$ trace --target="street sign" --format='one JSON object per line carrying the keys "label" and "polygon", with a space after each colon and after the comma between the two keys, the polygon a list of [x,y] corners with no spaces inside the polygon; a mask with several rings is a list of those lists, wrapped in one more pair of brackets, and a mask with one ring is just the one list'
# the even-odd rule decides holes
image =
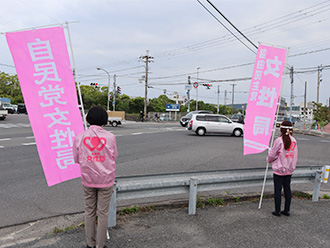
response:
{"label": "street sign", "polygon": [[191,90],[192,88],[192,86],[190,85],[185,85],[185,90]]}
{"label": "street sign", "polygon": [[166,111],[179,111],[180,107],[180,105],[178,104],[166,104]]}
{"label": "street sign", "polygon": [[193,85],[194,88],[196,88],[200,85],[196,82],[194,82]]}

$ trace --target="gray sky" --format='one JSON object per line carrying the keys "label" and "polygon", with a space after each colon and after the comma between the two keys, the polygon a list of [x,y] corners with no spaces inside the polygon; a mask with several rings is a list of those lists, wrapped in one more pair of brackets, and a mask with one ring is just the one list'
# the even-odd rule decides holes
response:
{"label": "gray sky", "polygon": [[[0,33],[34,27],[74,21],[79,22],[70,24],[70,30],[79,81],[88,86],[93,81],[107,86],[108,79],[106,72],[95,70],[99,66],[111,73],[111,85],[113,81],[113,74],[117,76],[117,84],[122,88],[122,92],[132,97],[144,96],[144,83],[138,82],[145,73],[145,65],[138,57],[146,55],[146,49],[154,59],[149,65],[149,85],[153,87],[148,89],[148,98],[158,97],[166,89],[169,97],[176,91],[181,97],[186,94],[185,87],[189,74],[192,82],[197,81],[197,73],[200,83],[207,83],[211,80],[224,80],[251,77],[255,58],[256,49],[244,39],[204,0],[200,0],[224,25],[239,37],[246,47],[232,35],[195,0],[62,0],[0,0]],[[210,0],[220,11],[256,45],[260,42],[289,48],[288,64],[301,73],[294,75],[294,92],[296,105],[303,102],[304,82],[308,81],[307,100],[316,102],[317,92],[317,67],[321,65],[326,66],[322,71],[322,82],[320,86],[320,102],[328,105],[330,89],[329,57],[330,53],[330,0],[276,0],[272,1],[252,0]],[[198,99],[210,103],[217,103],[217,85],[220,85],[220,105],[225,103],[225,90],[227,90],[227,105],[232,101],[232,83],[236,84],[235,89],[235,103],[247,103],[250,80],[221,83],[213,83],[210,91],[203,87],[198,87]],[[4,35],[0,35],[0,71],[12,74],[16,73]],[[290,78],[287,73],[284,83],[283,95],[290,105]],[[196,99],[196,90],[192,89],[191,98]]]}

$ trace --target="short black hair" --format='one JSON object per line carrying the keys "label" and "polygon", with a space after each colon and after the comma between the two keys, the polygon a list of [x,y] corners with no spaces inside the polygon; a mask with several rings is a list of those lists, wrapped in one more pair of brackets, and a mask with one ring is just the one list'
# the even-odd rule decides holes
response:
{"label": "short black hair", "polygon": [[96,125],[100,126],[105,125],[108,123],[108,115],[106,111],[103,107],[99,106],[94,106],[89,110],[86,118],[87,122],[91,125]]}

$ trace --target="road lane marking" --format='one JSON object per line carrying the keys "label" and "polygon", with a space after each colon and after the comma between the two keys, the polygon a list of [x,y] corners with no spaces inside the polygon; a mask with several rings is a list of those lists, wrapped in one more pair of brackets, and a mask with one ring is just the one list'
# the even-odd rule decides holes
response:
{"label": "road lane marking", "polygon": [[296,138],[297,140],[308,141],[311,139],[305,138]]}
{"label": "road lane marking", "polygon": [[30,137],[24,137],[27,139],[31,139],[35,137],[33,136],[28,136]]}
{"label": "road lane marking", "polygon": [[36,145],[36,142],[32,142],[30,143],[23,143],[21,144],[27,146],[30,145]]}
{"label": "road lane marking", "polygon": [[0,141],[7,141],[12,139],[10,138],[2,138],[4,139],[0,139]]}
{"label": "road lane marking", "polygon": [[4,148],[4,146],[0,146],[0,148]]}
{"label": "road lane marking", "polygon": [[139,132],[135,133],[130,134],[132,135],[137,135],[144,134],[142,132]]}
{"label": "road lane marking", "polygon": [[319,142],[330,143],[330,140],[319,140],[321,141]]}

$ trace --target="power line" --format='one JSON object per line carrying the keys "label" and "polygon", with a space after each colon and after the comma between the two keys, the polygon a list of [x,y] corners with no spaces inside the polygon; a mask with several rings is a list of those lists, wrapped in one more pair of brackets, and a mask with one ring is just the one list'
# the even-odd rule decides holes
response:
{"label": "power line", "polygon": [[238,32],[251,44],[257,49],[259,48],[249,39],[231,22],[211,3],[211,1],[207,0],[208,3],[223,17],[234,29]]}
{"label": "power line", "polygon": [[242,41],[232,32],[212,13],[198,0],[197,0],[207,12],[219,22],[225,29],[229,32],[240,42],[247,48],[251,51],[256,54],[257,53],[250,48]]}

